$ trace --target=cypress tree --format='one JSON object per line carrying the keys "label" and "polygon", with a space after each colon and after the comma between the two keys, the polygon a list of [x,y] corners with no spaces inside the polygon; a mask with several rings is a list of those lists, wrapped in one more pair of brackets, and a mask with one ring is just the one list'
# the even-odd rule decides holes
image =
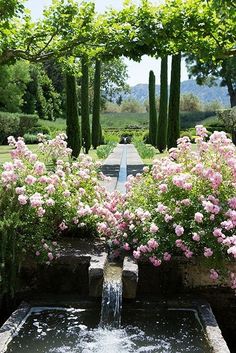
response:
{"label": "cypress tree", "polygon": [[169,149],[177,146],[177,140],[180,136],[180,116],[179,112],[180,102],[180,90],[181,68],[181,53],[172,56],[171,82],[170,89],[169,107],[168,122],[167,144]]}
{"label": "cypress tree", "polygon": [[89,151],[91,146],[91,141],[89,111],[89,75],[88,64],[84,57],[82,60],[82,72],[81,93],[81,119],[82,137],[83,145],[85,149],[85,153],[88,154]]}
{"label": "cypress tree", "polygon": [[154,146],[156,146],[157,128],[157,113],[156,106],[155,87],[155,76],[153,71],[150,71],[149,76],[149,139],[150,143]]}
{"label": "cypress tree", "polygon": [[92,130],[92,144],[95,150],[100,144],[101,138],[100,114],[101,96],[100,90],[101,92],[101,62],[98,60],[96,60],[95,70],[94,81],[94,94],[93,109]]}
{"label": "cypress tree", "polygon": [[67,73],[66,76],[66,122],[67,126],[66,131],[68,138],[68,145],[72,150],[72,156],[76,158],[77,158],[80,152],[81,147],[80,128],[78,116],[77,103],[76,85],[76,81],[75,77],[71,74]]}
{"label": "cypress tree", "polygon": [[166,149],[167,139],[167,124],[168,102],[168,57],[166,56],[162,58],[161,63],[161,71],[160,80],[161,84],[160,93],[160,103],[159,114],[157,132],[157,147],[162,154],[165,149]]}

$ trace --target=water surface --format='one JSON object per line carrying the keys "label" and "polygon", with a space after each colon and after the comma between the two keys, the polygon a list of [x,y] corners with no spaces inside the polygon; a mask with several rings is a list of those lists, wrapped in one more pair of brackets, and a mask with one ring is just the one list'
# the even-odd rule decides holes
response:
{"label": "water surface", "polygon": [[99,326],[100,316],[100,307],[94,307],[89,309],[73,308],[33,308],[30,314],[9,346],[7,353],[135,353],[209,353],[210,350],[201,325],[194,310],[158,310],[154,305],[150,307],[150,304],[147,308],[143,306],[139,308],[124,308],[122,315],[122,324],[121,328],[103,327]]}

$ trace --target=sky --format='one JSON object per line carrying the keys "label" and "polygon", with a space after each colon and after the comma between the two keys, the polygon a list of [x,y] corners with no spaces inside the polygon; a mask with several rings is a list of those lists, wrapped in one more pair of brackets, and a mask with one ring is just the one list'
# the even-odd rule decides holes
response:
{"label": "sky", "polygon": [[[153,70],[156,76],[156,81],[158,85],[160,82],[160,60],[149,57],[145,55],[139,63],[125,58],[125,61],[128,67],[128,73],[129,77],[127,83],[131,86],[142,83],[148,83],[149,75],[149,71]],[[43,8],[51,4],[51,0],[27,0],[26,5],[31,11],[33,18],[36,19],[42,16]],[[97,12],[102,12],[108,8],[111,7],[118,9],[122,8],[123,0],[94,0]],[[181,81],[187,80],[188,76],[184,61],[182,63],[181,77]],[[169,61],[169,77],[170,79],[171,58]],[[159,3],[163,2],[163,0],[157,0],[154,2]]]}

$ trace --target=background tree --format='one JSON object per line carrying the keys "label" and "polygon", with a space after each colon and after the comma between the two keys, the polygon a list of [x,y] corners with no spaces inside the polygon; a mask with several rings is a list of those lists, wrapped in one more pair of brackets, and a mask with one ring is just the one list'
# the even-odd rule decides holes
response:
{"label": "background tree", "polygon": [[23,112],[28,113],[32,113],[37,112],[40,118],[46,120],[55,120],[62,116],[61,105],[62,105],[61,100],[60,94],[56,92],[56,91],[51,80],[48,76],[44,68],[41,64],[31,64],[30,69],[30,75],[31,79],[26,88],[24,96],[24,103],[22,108]]}
{"label": "background tree", "polygon": [[181,112],[186,111],[184,112],[202,111],[203,109],[203,105],[200,99],[195,95],[191,93],[185,93],[187,94],[182,94],[180,97],[180,110]]}
{"label": "background tree", "polygon": [[167,137],[167,128],[168,100],[168,57],[166,56],[162,58],[161,63],[161,71],[160,80],[161,84],[160,93],[160,105],[158,121],[157,134],[157,147],[161,153],[166,149]]}
{"label": "background tree", "polygon": [[156,105],[155,86],[155,76],[153,71],[150,71],[149,76],[149,137],[150,143],[154,146],[156,146],[157,132],[157,114]]}
{"label": "background tree", "polygon": [[127,66],[122,58],[115,58],[104,62],[102,66],[101,75],[101,86],[103,97],[107,100],[112,101],[119,98],[120,93],[124,94],[125,93],[129,92],[129,87],[126,82],[128,78],[128,71]]}
{"label": "background tree", "polygon": [[144,111],[144,106],[137,100],[130,98],[123,100],[123,101],[120,106],[120,108],[121,112],[134,113],[143,113]]}
{"label": "background tree", "polygon": [[0,110],[11,112],[20,112],[22,107],[24,103],[24,99],[23,99],[26,88],[31,79],[29,69],[29,63],[22,61],[18,61],[13,65],[2,65],[0,72]]}
{"label": "background tree", "polygon": [[171,79],[170,90],[169,105],[168,122],[167,143],[168,149],[172,148],[177,146],[177,140],[180,136],[180,117],[179,113],[180,99],[180,90],[181,68],[181,53],[172,56]]}
{"label": "background tree", "polygon": [[101,104],[101,62],[100,60],[96,60],[95,74],[94,77],[94,94],[93,107],[92,128],[92,144],[95,150],[98,146],[99,146],[101,138],[100,114]]}
{"label": "background tree", "polygon": [[231,133],[232,135],[232,140],[235,145],[236,145],[236,107],[232,107],[234,108],[218,111],[217,114],[218,118],[223,124],[226,127],[227,131]]}
{"label": "background tree", "polygon": [[72,150],[72,156],[76,158],[77,158],[80,152],[81,146],[80,130],[78,114],[77,105],[76,81],[76,79],[74,75],[70,73],[66,73],[66,114],[67,126],[66,131],[68,138],[68,145]]}
{"label": "background tree", "polygon": [[82,68],[81,89],[81,117],[82,139],[82,143],[86,154],[89,152],[91,145],[90,124],[89,113],[89,71],[87,59],[83,58],[82,61]]}
{"label": "background tree", "polygon": [[211,60],[205,61],[205,62],[198,58],[193,56],[194,55],[189,55],[186,60],[189,76],[196,78],[196,82],[200,85],[205,85],[211,86],[219,84],[223,87],[226,86],[228,90],[228,92],[230,99],[231,107],[236,106],[236,57],[227,58],[223,60],[215,62]]}

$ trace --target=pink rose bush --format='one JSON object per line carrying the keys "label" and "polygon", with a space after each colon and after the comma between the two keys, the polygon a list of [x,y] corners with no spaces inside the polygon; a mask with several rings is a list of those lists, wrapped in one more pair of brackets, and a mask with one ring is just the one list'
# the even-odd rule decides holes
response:
{"label": "pink rose bush", "polygon": [[[223,132],[214,132],[207,143],[205,139],[207,130],[202,126],[197,126],[196,150],[193,150],[188,137],[179,138],[177,148],[171,149],[168,157],[156,160],[152,168],[141,175],[129,176],[127,184],[127,194],[118,200],[114,195],[109,202],[109,206],[113,204],[113,210],[108,206],[109,214],[100,228],[100,232],[109,237],[116,254],[120,251],[131,251],[136,260],[147,260],[155,266],[159,266],[166,261],[170,261],[173,256],[182,256],[188,259],[199,256],[209,268],[209,276],[215,282],[224,271],[223,262],[234,260],[236,255],[236,148]],[[232,288],[236,283],[234,274],[229,273]]]}
{"label": "pink rose bush", "polygon": [[3,231],[6,231],[7,236],[11,242],[13,232],[16,238],[15,243],[19,251],[19,260],[25,254],[34,256],[49,263],[57,257],[57,245],[53,240],[66,233],[71,234],[79,233],[79,235],[94,235],[97,231],[97,222],[99,218],[99,214],[103,214],[102,207],[107,197],[107,191],[100,185],[99,180],[105,177],[98,171],[99,163],[94,163],[90,157],[82,155],[78,160],[71,160],[71,151],[67,146],[65,134],[60,134],[54,140],[46,141],[41,134],[39,137],[41,141],[38,147],[38,153],[32,153],[25,144],[22,138],[15,140],[12,136],[8,139],[12,149],[11,153],[12,161],[3,164],[0,174],[0,232],[1,245],[5,247]]}

